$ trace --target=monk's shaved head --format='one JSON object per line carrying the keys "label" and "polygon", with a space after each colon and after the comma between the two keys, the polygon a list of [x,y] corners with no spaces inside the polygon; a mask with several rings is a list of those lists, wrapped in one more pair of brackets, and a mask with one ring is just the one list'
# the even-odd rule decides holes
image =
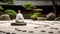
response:
{"label": "monk's shaved head", "polygon": [[18,14],[19,13],[22,11],[18,10]]}

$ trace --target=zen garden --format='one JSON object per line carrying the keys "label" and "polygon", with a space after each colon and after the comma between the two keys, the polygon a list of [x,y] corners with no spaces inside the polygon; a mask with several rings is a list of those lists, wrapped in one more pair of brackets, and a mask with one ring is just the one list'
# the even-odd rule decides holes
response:
{"label": "zen garden", "polygon": [[0,34],[60,34],[60,0],[0,0]]}

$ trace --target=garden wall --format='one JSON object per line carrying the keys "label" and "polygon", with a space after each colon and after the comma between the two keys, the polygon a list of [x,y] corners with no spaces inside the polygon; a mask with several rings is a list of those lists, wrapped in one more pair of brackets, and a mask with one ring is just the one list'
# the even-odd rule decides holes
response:
{"label": "garden wall", "polygon": [[[19,10],[21,10],[21,13],[23,13],[25,17],[26,17],[30,18],[28,17],[30,13],[33,13],[33,11],[28,11],[20,5],[0,5],[3,6],[4,10],[8,9],[12,9],[16,11],[17,12]],[[40,12],[43,14],[41,15],[46,15],[50,12],[55,12],[53,10],[53,6],[37,6],[37,8],[40,8],[44,10]],[[59,10],[60,6],[55,7],[57,8],[57,15],[59,15],[60,13],[60,8]],[[25,16],[25,15],[26,15],[27,16]]]}

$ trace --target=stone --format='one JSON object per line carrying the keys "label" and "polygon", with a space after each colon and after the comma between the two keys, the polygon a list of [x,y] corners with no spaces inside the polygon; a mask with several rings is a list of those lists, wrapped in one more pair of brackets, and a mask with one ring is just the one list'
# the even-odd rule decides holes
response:
{"label": "stone", "polygon": [[59,29],[57,28],[53,28],[57,30]]}
{"label": "stone", "polygon": [[4,32],[2,31],[0,31],[0,32]]}
{"label": "stone", "polygon": [[10,34],[8,31],[6,34]]}
{"label": "stone", "polygon": [[47,32],[44,30],[40,31],[43,32]]}
{"label": "stone", "polygon": [[27,24],[25,23],[11,23],[11,26],[25,26]]}
{"label": "stone", "polygon": [[17,28],[14,29],[17,31],[22,31]]}
{"label": "stone", "polygon": [[13,33],[11,34],[15,34],[17,33]]}
{"label": "stone", "polygon": [[55,33],[51,31],[50,31],[47,33]]}
{"label": "stone", "polygon": [[58,30],[58,28],[52,27],[49,29],[53,29]]}
{"label": "stone", "polygon": [[33,28],[37,28],[39,27],[35,27]]}
{"label": "stone", "polygon": [[17,30],[20,31],[22,30]]}
{"label": "stone", "polygon": [[47,20],[54,20],[56,16],[55,13],[52,12],[50,13],[46,16]]}
{"label": "stone", "polygon": [[10,16],[8,14],[4,14],[0,16],[0,19],[3,20],[10,20]]}
{"label": "stone", "polygon": [[29,31],[29,33],[34,33],[34,31]]}
{"label": "stone", "polygon": [[15,28],[15,30],[18,30],[18,28]]}
{"label": "stone", "polygon": [[26,32],[26,30],[22,30],[22,32]]}
{"label": "stone", "polygon": [[57,32],[60,33],[60,31]]}
{"label": "stone", "polygon": [[2,32],[5,33],[7,32]]}
{"label": "stone", "polygon": [[18,31],[22,31],[20,30],[15,30]]}

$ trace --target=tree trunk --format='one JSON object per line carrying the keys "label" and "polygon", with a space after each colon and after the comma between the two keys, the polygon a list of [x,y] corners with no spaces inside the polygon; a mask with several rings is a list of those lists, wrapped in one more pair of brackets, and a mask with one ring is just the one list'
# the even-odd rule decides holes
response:
{"label": "tree trunk", "polygon": [[52,0],[53,8],[55,15],[56,13],[56,5],[55,0]]}

